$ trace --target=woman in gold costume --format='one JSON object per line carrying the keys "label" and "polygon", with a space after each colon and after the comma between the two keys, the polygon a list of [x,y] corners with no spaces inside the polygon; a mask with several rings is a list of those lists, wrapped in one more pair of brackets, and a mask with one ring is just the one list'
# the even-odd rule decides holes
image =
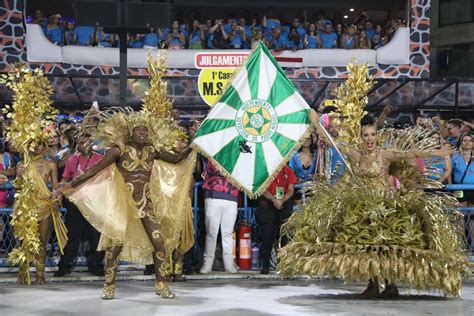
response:
{"label": "woman in gold costume", "polygon": [[[45,270],[46,246],[51,228],[51,223],[53,222],[58,242],[61,252],[67,242],[67,231],[59,213],[59,201],[53,199],[53,195],[46,184],[50,183],[53,192],[58,189],[58,176],[57,167],[55,163],[42,158],[44,146],[40,143],[31,154],[31,163],[26,167],[20,162],[17,167],[17,177],[25,176],[33,184],[31,189],[34,195],[35,201],[35,209],[38,226],[40,245],[39,253],[36,259],[36,284],[45,284]],[[28,282],[26,273],[20,268],[18,283],[25,284]],[[15,211],[15,204],[13,208]]]}
{"label": "woman in gold costume", "polygon": [[[394,283],[405,283],[417,289],[433,288],[441,290],[447,295],[459,296],[461,288],[461,276],[469,271],[467,257],[461,252],[462,243],[461,232],[451,223],[460,218],[456,216],[457,202],[453,197],[443,193],[427,193],[409,186],[398,191],[391,190],[388,171],[391,162],[436,156],[448,156],[452,151],[445,149],[436,149],[424,142],[421,150],[415,148],[411,131],[405,131],[404,137],[396,136],[385,141],[385,148],[380,148],[377,130],[373,124],[361,127],[361,146],[338,145],[339,150],[347,157],[353,173],[331,187],[325,183],[318,183],[312,189],[312,196],[303,210],[294,214],[286,224],[285,231],[293,237],[293,241],[281,249],[278,270],[283,275],[307,274],[342,278],[346,281],[370,281],[367,289],[361,296],[365,298],[384,297],[395,297],[399,293]],[[327,135],[319,123],[319,116],[312,110],[309,117],[321,137],[328,139]],[[385,282],[385,291],[379,294],[379,282]],[[407,174],[399,180],[403,183],[411,178]],[[401,147],[396,137],[403,138]]]}

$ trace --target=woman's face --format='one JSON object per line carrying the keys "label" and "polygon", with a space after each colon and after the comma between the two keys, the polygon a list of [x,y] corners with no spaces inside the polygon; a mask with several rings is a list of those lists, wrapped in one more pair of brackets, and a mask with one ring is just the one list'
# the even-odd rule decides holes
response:
{"label": "woman's face", "polygon": [[471,135],[467,135],[463,137],[462,141],[461,146],[463,150],[464,151],[468,151],[472,150],[473,146],[473,139]]}
{"label": "woman's face", "polygon": [[302,145],[304,147],[310,147],[312,143],[312,139],[310,135],[308,138],[307,136],[307,138],[303,140]]}
{"label": "woman's face", "polygon": [[435,134],[431,137],[434,142],[438,145],[442,144],[441,143],[441,138],[439,134]]}
{"label": "woman's face", "polygon": [[313,23],[312,22],[309,26],[309,31],[311,32],[315,32],[316,28],[316,25]]}
{"label": "woman's face", "polygon": [[377,133],[375,127],[371,126],[367,126],[362,128],[362,137],[364,149],[368,151],[369,152],[373,152],[376,148],[377,137]]}
{"label": "woman's face", "polygon": [[33,154],[39,155],[42,154],[44,149],[44,145],[41,143],[39,144],[38,144],[34,147]]}

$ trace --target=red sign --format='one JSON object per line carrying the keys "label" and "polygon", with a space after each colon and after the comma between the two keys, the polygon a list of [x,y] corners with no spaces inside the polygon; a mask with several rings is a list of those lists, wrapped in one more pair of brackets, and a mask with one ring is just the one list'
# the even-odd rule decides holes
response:
{"label": "red sign", "polygon": [[195,56],[195,67],[199,69],[208,68],[236,68],[241,66],[249,58],[249,53],[236,53],[232,52],[230,53],[197,53]]}

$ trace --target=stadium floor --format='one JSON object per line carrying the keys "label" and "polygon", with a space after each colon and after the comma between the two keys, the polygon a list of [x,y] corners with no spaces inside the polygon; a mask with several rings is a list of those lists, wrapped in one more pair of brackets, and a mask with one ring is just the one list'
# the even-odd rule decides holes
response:
{"label": "stadium floor", "polygon": [[239,276],[229,279],[220,274],[196,277],[183,283],[172,283],[171,287],[176,294],[176,300],[166,300],[156,296],[153,291],[153,282],[149,280],[130,280],[117,282],[116,299],[111,301],[100,300],[102,281],[93,281],[67,282],[57,279],[44,286],[21,287],[13,283],[1,283],[0,288],[0,315],[7,315],[474,315],[474,280],[465,281],[461,298],[445,298],[438,292],[433,293],[402,289],[400,298],[395,300],[360,300],[357,295],[364,290],[365,284],[354,284],[346,285],[339,281],[317,280],[280,280],[271,275],[261,279],[256,275]]}

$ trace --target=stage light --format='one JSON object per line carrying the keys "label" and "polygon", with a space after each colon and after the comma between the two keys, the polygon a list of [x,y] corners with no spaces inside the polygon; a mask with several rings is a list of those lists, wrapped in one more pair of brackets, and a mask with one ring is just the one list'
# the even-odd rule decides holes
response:
{"label": "stage light", "polygon": [[350,12],[354,12],[356,10],[354,8],[350,8],[349,10]]}
{"label": "stage light", "polygon": [[344,15],[343,17],[344,19],[348,19],[348,15]]}

